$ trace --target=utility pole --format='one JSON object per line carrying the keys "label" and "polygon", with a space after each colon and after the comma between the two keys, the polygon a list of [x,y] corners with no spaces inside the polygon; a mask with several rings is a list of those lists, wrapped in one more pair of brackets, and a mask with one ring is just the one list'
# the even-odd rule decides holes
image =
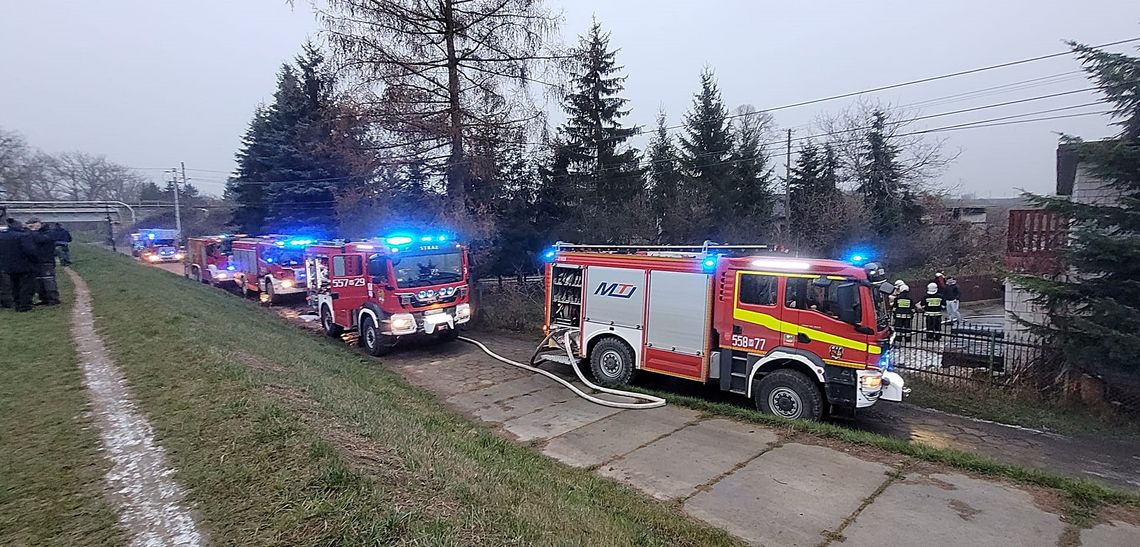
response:
{"label": "utility pole", "polygon": [[[172,168],[172,180],[174,199],[174,203],[176,228],[180,240],[182,237],[182,227],[180,213],[180,208],[178,182],[178,170]],[[185,179],[185,169],[184,162],[181,162],[182,166],[182,175]]]}
{"label": "utility pole", "polygon": [[791,218],[792,214],[790,206],[790,172],[791,150],[792,128],[787,129],[786,152],[785,187],[784,206],[785,204],[785,229],[788,236],[788,243],[790,243],[791,237]]}

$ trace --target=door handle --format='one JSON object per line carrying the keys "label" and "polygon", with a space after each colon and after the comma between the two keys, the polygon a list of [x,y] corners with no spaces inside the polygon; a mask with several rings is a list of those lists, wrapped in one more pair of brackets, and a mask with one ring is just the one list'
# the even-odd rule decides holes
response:
{"label": "door handle", "polygon": [[811,342],[811,340],[809,336],[801,332],[797,334],[797,342],[799,343],[806,344]]}

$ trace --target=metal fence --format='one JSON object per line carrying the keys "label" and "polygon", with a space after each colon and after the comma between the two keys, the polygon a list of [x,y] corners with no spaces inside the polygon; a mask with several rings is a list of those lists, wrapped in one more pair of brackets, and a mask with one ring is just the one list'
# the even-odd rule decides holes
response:
{"label": "metal fence", "polygon": [[1039,396],[1044,401],[1056,401],[1136,415],[1140,413],[1140,370],[1125,371],[1109,369],[1100,363],[1073,363],[1066,360],[1060,350],[1039,337],[1027,332],[1006,332],[1002,325],[967,322],[943,323],[936,329],[926,330],[924,318],[919,314],[909,327],[895,327],[896,337],[890,349],[895,367],[905,378],[921,380],[926,384],[954,389],[994,388],[1001,390],[1014,390]]}

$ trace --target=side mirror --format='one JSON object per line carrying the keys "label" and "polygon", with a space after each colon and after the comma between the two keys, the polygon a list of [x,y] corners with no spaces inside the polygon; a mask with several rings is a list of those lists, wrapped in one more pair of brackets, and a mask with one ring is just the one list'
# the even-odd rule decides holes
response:
{"label": "side mirror", "polygon": [[879,283],[878,288],[879,292],[888,295],[892,294],[894,292],[895,288],[893,284],[889,282],[884,282],[880,284]]}
{"label": "side mirror", "polygon": [[837,287],[837,293],[838,315],[840,320],[853,325],[858,323],[860,318],[860,309],[858,299],[858,285],[854,283],[843,283]]}
{"label": "side mirror", "polygon": [[832,284],[832,280],[825,276],[822,275],[812,280],[811,284],[816,287],[821,287],[825,288],[830,286]]}

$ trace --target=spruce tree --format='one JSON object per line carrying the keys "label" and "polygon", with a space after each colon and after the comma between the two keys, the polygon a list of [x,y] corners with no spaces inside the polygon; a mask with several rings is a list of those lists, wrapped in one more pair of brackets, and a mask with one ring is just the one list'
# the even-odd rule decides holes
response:
{"label": "spruce tree", "polygon": [[762,141],[766,127],[770,122],[769,114],[756,111],[749,107],[743,107],[735,123],[735,144],[730,161],[732,170],[733,186],[729,197],[732,203],[732,218],[738,226],[738,236],[756,238],[759,227],[766,225],[772,211],[772,171],[769,158],[763,147]]}
{"label": "spruce tree", "polygon": [[913,199],[909,198],[908,185],[904,182],[898,158],[899,150],[891,141],[886,129],[887,114],[879,109],[872,113],[871,126],[865,137],[864,151],[861,164],[858,170],[859,183],[858,190],[862,195],[874,230],[881,236],[888,236],[896,232],[904,222],[904,212],[910,209]]}
{"label": "spruce tree", "polygon": [[1084,368],[1094,364],[1136,375],[1140,361],[1140,100],[1140,58],[1100,50],[1072,42],[1073,51],[1112,108],[1112,114],[1121,130],[1114,138],[1093,143],[1066,136],[1065,141],[1075,149],[1083,168],[1096,178],[1105,181],[1120,198],[1108,203],[1086,203],[1059,197],[1031,196],[1035,202],[1069,220],[1068,244],[1063,255],[1069,271],[1058,277],[1019,277],[1016,282],[1040,295],[1038,300],[1049,313],[1049,323],[1039,328],[1058,343],[1067,362]]}
{"label": "spruce tree", "polygon": [[801,233],[806,230],[815,209],[812,205],[818,190],[822,184],[822,180],[824,176],[824,166],[819,149],[810,139],[801,144],[795,165],[790,169],[790,177],[788,181],[789,203],[790,209],[788,216],[792,233]]}
{"label": "spruce tree", "polygon": [[343,154],[333,121],[337,111],[332,94],[334,83],[320,50],[307,43],[293,65],[284,65],[278,75],[278,83],[273,103],[258,110],[243,140],[243,148],[237,153],[238,169],[227,187],[227,195],[238,203],[232,222],[239,230],[251,233],[267,231],[299,232],[306,231],[328,236],[334,233],[336,224],[336,195],[348,182],[351,169]]}
{"label": "spruce tree", "polygon": [[694,231],[689,236],[691,242],[716,237],[722,225],[721,220],[734,209],[733,199],[735,187],[730,159],[733,149],[733,139],[727,119],[727,112],[712,70],[708,67],[700,74],[701,89],[694,97],[692,109],[686,114],[684,121],[685,133],[680,137],[682,154],[682,165],[686,172],[686,194],[702,198],[695,204],[694,217]]}
{"label": "spruce tree", "polygon": [[602,31],[600,24],[595,21],[574,50],[570,78],[570,91],[563,102],[568,117],[561,130],[571,161],[571,171],[582,197],[583,217],[590,220],[594,239],[601,241],[615,239],[631,221],[625,214],[634,200],[645,187],[644,174],[640,168],[637,150],[626,145],[626,141],[637,133],[637,127],[624,127],[621,121],[630,111],[624,108],[628,101],[620,96],[626,77],[621,75],[622,67],[616,63],[616,51],[610,49],[610,35]]}
{"label": "spruce tree", "polygon": [[662,110],[658,115],[656,128],[648,147],[648,175],[651,186],[651,209],[654,215],[658,241],[664,243],[684,241],[688,236],[690,213],[685,206],[689,201],[682,196],[684,182],[679,163],[678,152],[667,130],[666,113]]}

